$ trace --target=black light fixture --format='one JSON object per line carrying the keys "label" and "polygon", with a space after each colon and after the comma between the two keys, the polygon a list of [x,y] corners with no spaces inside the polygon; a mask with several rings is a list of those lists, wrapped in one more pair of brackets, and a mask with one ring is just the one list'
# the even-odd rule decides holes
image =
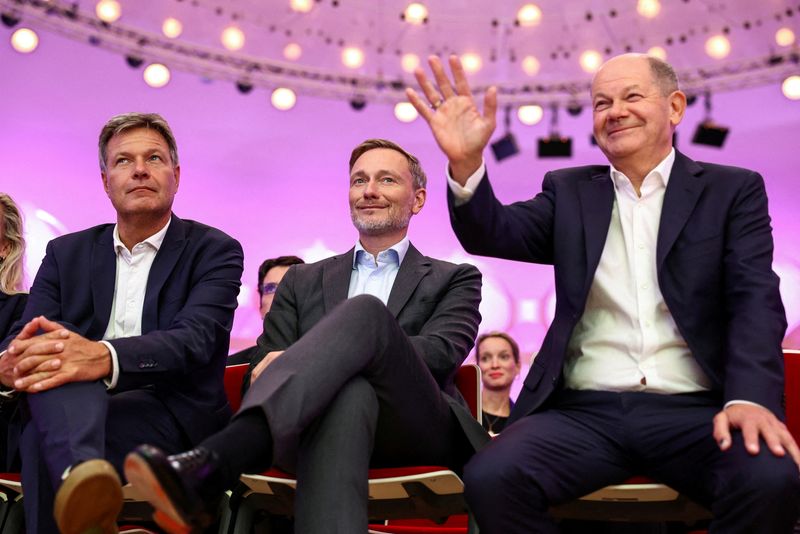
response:
{"label": "black light fixture", "polygon": [[366,98],[362,95],[356,95],[350,99],[349,103],[351,108],[355,111],[361,111],[365,108],[367,103]]}
{"label": "black light fixture", "polygon": [[238,80],[235,85],[238,91],[242,94],[249,94],[254,88],[253,84],[248,81],[244,80]]}
{"label": "black light fixture", "polygon": [[511,106],[506,106],[504,118],[505,134],[499,139],[491,144],[491,148],[495,158],[499,162],[518,154],[520,151],[515,137],[510,130],[511,118]]}
{"label": "black light fixture", "polygon": [[704,96],[705,117],[703,121],[698,125],[696,130],[692,139],[692,143],[720,148],[724,145],[727,136],[729,132],[729,128],[715,123],[711,117],[711,97],[710,92],[706,92]]}
{"label": "black light fixture", "polygon": [[4,12],[0,15],[0,19],[5,26],[11,28],[15,26],[20,23],[20,18],[16,15],[12,13],[8,12]]}
{"label": "black light fixture", "polygon": [[572,157],[572,139],[568,137],[562,137],[558,132],[558,105],[554,103],[551,107],[551,125],[549,137],[538,138],[537,142],[538,146],[538,158],[561,157]]}
{"label": "black light fixture", "polygon": [[125,60],[128,66],[134,69],[140,68],[144,64],[144,59],[140,57],[129,54],[125,56]]}

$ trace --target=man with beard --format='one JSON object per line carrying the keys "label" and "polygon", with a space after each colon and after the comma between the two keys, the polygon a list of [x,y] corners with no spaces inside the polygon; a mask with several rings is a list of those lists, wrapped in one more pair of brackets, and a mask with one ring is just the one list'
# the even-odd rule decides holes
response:
{"label": "man with beard", "polygon": [[416,158],[391,141],[369,139],[354,149],[350,161],[350,209],[360,239],[349,252],[312,264],[292,266],[281,282],[259,343],[266,357],[253,363],[252,385],[231,425],[186,453],[170,456],[151,446],[140,446],[126,461],[126,476],[156,508],[156,520],[169,532],[199,531],[212,521],[217,499],[244,472],[257,472],[274,465],[296,474],[298,482],[295,509],[296,531],[307,534],[367,532],[368,468],[413,464],[446,465],[459,470],[470,455],[489,438],[471,416],[453,384],[454,375],[471,348],[478,328],[481,275],[474,266],[453,264],[423,256],[407,239],[409,219],[421,211],[426,199],[426,177]]}

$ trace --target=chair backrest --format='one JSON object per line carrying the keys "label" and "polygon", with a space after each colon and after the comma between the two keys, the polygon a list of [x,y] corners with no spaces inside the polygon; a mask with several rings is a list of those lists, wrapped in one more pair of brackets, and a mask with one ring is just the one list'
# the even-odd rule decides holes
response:
{"label": "chair backrest", "polygon": [[481,375],[479,367],[475,364],[466,364],[460,367],[455,378],[455,385],[466,401],[471,412],[478,422],[482,421],[481,393],[480,389],[481,383]]}
{"label": "chair backrest", "polygon": [[228,401],[234,413],[238,411],[241,405],[242,397],[242,385],[244,377],[249,367],[249,364],[241,364],[233,365],[225,367],[224,382],[224,386]]}
{"label": "chair backrest", "polygon": [[784,349],[785,373],[785,401],[786,423],[789,430],[799,444],[800,442],[800,350],[792,349]]}

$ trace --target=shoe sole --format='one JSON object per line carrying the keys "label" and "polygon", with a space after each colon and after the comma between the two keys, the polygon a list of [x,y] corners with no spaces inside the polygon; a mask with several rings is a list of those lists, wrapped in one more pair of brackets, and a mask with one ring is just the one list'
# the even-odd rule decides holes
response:
{"label": "shoe sole", "polygon": [[193,532],[193,528],[176,508],[168,496],[156,474],[152,470],[148,462],[137,454],[131,453],[125,458],[124,469],[126,478],[136,489],[156,510],[153,516],[154,521],[164,530],[170,534],[188,534]]}
{"label": "shoe sole", "polygon": [[120,479],[112,465],[104,460],[96,459],[81,463],[73,469],[56,494],[53,512],[59,529],[62,534],[117,534],[116,520],[123,507],[123,497]]}

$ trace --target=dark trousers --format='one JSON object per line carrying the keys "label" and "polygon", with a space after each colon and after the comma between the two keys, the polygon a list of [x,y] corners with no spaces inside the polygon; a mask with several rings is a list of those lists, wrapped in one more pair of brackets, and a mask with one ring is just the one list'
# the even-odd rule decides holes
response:
{"label": "dark trousers", "polygon": [[662,395],[647,393],[621,393],[586,391],[561,391],[544,411],[525,417],[506,428],[502,434],[472,459],[465,469],[466,497],[483,534],[554,533],[558,530],[547,514],[548,506],[570,501],[607,485],[621,482],[635,474],[644,474],[668,485],[710,509],[714,516],[709,533],[790,533],[797,516],[800,499],[800,478],[798,467],[788,455],[781,458],[774,456],[762,441],[760,453],[753,457],[745,450],[740,432],[735,432],[732,448],[725,452],[720,451],[712,435],[712,419],[721,408],[719,400],[707,394]]}
{"label": "dark trousers", "polygon": [[21,441],[22,477],[27,533],[57,532],[52,511],[55,493],[62,482],[61,477],[67,468],[80,462],[103,457],[113,464],[122,477],[122,467],[126,454],[140,443],[152,443],[170,452],[176,452],[192,446],[183,434],[178,423],[151,390],[132,390],[110,396],[102,382],[79,382],[64,385],[55,389],[25,396],[30,419],[24,427]]}
{"label": "dark trousers", "polygon": [[367,531],[368,471],[369,466],[394,466],[419,464],[452,465],[467,442],[446,400],[424,361],[386,307],[373,296],[358,296],[342,303],[276,359],[252,385],[244,400],[242,412],[255,407],[263,410],[273,437],[275,465],[296,473],[298,482],[295,505],[296,531],[304,534],[327,533],[349,534]]}

